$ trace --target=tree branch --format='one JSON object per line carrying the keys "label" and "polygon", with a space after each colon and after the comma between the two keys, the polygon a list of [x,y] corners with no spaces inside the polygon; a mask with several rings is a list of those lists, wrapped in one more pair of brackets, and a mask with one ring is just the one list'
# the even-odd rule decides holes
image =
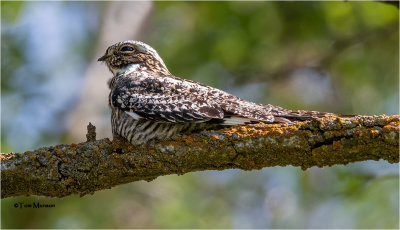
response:
{"label": "tree branch", "polygon": [[133,146],[119,138],[114,138],[112,143],[108,138],[95,141],[94,126],[89,125],[88,141],[83,143],[42,148],[20,154],[16,153],[5,153],[1,155],[2,187],[2,198],[21,195],[38,195],[54,197],[62,197],[74,194],[84,195],[125,183],[141,180],[151,181],[159,176],[173,174],[184,174],[190,172],[205,170],[220,170],[234,168],[246,170],[259,169],[266,167],[291,165],[300,167],[304,170],[313,166],[320,167],[359,161],[384,159],[390,163],[399,162],[399,115],[389,117],[385,116],[371,117],[361,116],[349,119],[342,119],[336,116],[304,122],[282,125],[261,124],[233,127],[216,131],[207,131],[197,134],[181,136],[172,141],[165,141],[149,146]]}

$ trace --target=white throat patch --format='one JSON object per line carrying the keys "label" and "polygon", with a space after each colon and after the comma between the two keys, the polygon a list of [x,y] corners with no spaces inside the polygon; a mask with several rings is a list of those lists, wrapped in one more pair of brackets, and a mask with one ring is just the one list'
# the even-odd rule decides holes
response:
{"label": "white throat patch", "polygon": [[113,70],[113,72],[114,76],[118,76],[117,75],[130,73],[136,71],[140,69],[140,64],[132,64],[123,69]]}

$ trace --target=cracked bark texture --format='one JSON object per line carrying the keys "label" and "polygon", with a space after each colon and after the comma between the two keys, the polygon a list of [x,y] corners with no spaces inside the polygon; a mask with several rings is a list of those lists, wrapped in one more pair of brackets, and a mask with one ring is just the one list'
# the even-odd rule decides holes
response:
{"label": "cracked bark texture", "polygon": [[179,174],[204,170],[220,170],[233,168],[247,170],[259,169],[267,167],[292,165],[300,167],[304,170],[313,166],[322,167],[359,161],[384,159],[390,163],[399,162],[399,115],[395,116],[360,116],[349,119],[342,119],[335,116],[298,123],[277,125],[265,124],[238,126],[216,131],[206,131],[197,134],[180,136],[173,140],[146,146],[134,146],[119,138],[95,140],[95,127],[89,124],[88,129],[87,142],[76,144],[47,147],[23,153],[1,153],[2,189],[1,194],[2,198],[23,195],[37,195],[53,197],[62,197],[74,194],[86,195],[118,185],[140,180],[150,181],[162,175]]}

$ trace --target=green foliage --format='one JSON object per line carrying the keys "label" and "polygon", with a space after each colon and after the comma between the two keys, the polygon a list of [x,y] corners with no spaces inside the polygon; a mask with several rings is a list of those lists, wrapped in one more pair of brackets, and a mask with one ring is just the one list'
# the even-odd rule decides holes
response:
{"label": "green foliage", "polygon": [[[399,214],[399,195],[398,197],[399,180],[399,176],[386,176],[367,182],[367,184],[360,189],[357,190],[358,192],[344,200],[344,206],[354,217],[357,222],[355,227],[360,229],[371,228],[398,228],[399,221],[398,216],[394,215],[395,213]],[[368,200],[368,202],[364,201]]]}
{"label": "green foliage", "polygon": [[1,19],[2,21],[11,22],[11,23],[16,21],[17,20],[22,7],[24,3],[25,2],[19,1],[2,1],[1,4]]}

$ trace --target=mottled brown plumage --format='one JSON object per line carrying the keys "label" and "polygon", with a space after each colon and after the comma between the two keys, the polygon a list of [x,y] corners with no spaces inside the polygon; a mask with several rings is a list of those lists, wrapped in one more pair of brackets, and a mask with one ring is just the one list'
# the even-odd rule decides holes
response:
{"label": "mottled brown plumage", "polygon": [[109,104],[112,111],[112,134],[122,136],[134,144],[142,144],[151,141],[168,139],[179,133],[187,133],[196,132],[207,129],[217,129],[225,126],[238,125],[262,122],[269,123],[282,123],[309,119],[313,117],[322,117],[330,114],[315,111],[287,110],[277,106],[260,104],[246,101],[221,90],[193,81],[175,77],[169,71],[163,61],[154,49],[147,44],[137,41],[124,41],[109,47],[104,55],[98,60],[106,62],[109,69],[114,75],[109,84],[110,89]]}

